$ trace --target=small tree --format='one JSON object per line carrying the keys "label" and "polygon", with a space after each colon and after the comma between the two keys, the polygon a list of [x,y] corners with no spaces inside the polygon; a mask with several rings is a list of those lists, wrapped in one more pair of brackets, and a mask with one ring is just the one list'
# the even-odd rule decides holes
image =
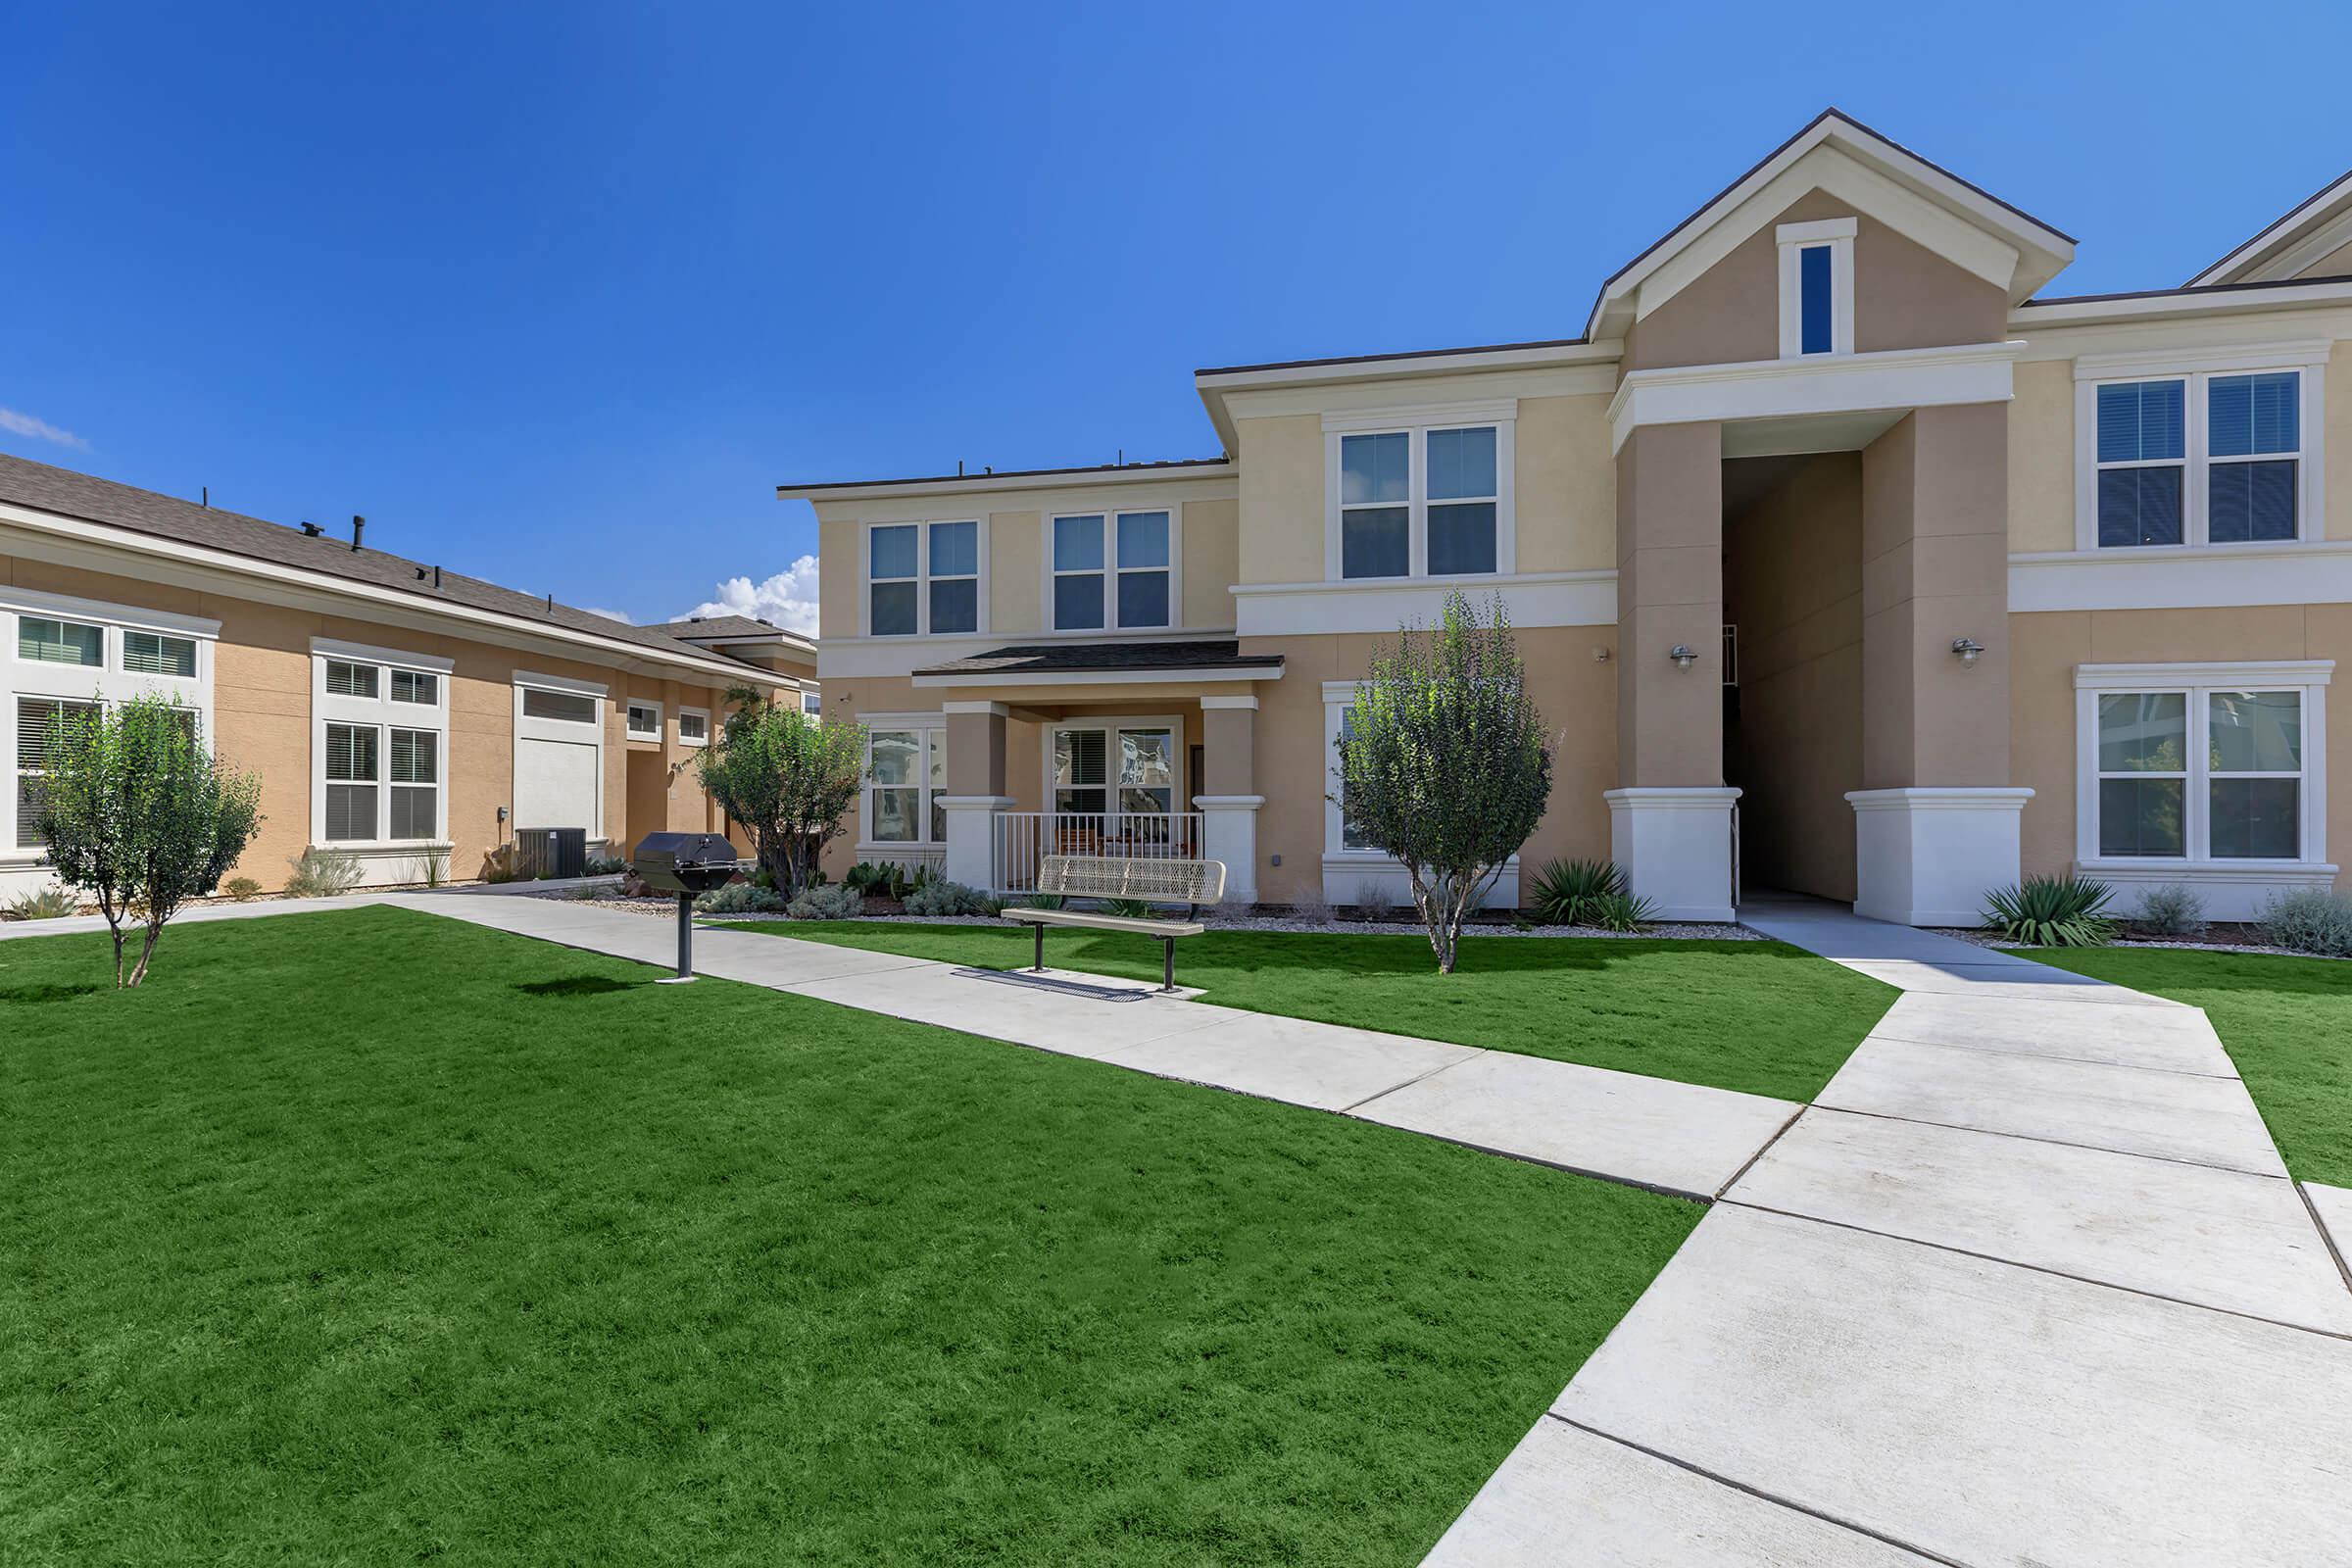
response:
{"label": "small tree", "polygon": [[[260,781],[208,753],[196,737],[192,717],[156,696],[142,696],[112,707],[58,715],[49,726],[43,745],[36,818],[52,868],[61,879],[95,896],[113,933],[117,988],[136,987],[145,979],[162,929],[187,898],[209,895],[241,855],[260,824]],[[125,920],[144,921],[144,943],[132,968],[124,974]]]}
{"label": "small tree", "polygon": [[1337,745],[1341,803],[1348,821],[1366,841],[1403,862],[1442,974],[1453,972],[1463,918],[1533,831],[1548,799],[1551,760],[1499,598],[1487,624],[1457,591],[1446,603],[1442,626],[1430,632],[1404,627],[1394,651],[1377,652],[1346,714]]}
{"label": "small tree", "polygon": [[839,833],[862,784],[866,734],[864,725],[821,719],[746,692],[714,741],[697,760],[701,784],[751,838],[758,861],[788,899],[810,881],[823,845]]}

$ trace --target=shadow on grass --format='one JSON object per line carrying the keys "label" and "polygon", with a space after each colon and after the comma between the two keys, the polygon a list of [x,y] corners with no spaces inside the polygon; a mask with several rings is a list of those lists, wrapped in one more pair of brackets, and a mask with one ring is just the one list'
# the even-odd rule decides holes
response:
{"label": "shadow on grass", "polygon": [[637,989],[652,983],[644,980],[627,981],[594,975],[574,975],[540,981],[515,983],[513,989],[532,997],[587,997],[607,995]]}
{"label": "shadow on grass", "polygon": [[76,984],[36,983],[0,988],[0,1003],[33,1004],[59,1002],[96,993],[103,988],[98,984],[91,982]]}

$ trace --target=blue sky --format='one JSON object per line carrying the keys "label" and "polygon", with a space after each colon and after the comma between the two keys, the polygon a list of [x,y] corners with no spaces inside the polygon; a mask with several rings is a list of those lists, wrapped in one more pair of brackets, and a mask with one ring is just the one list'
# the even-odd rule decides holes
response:
{"label": "blue sky", "polygon": [[[1601,278],[1831,102],[2082,240],[2055,293],[2173,285],[2352,164],[2340,84],[2352,26],[2340,7],[2132,7],[1281,5],[1261,4],[1050,8],[462,6],[224,8],[82,4],[14,12],[0,122],[0,449],[282,520],[369,518],[371,543],[644,621],[692,610],[724,578],[770,579],[815,546],[811,514],[773,499],[776,482],[1214,454],[1188,373],[1198,366],[1576,334]],[[790,577],[760,603],[789,607],[811,586]]]}

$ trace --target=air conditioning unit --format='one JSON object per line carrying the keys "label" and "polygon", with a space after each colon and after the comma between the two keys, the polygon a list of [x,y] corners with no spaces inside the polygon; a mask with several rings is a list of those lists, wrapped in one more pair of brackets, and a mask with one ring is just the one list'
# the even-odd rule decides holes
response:
{"label": "air conditioning unit", "polygon": [[586,876],[586,830],[582,828],[517,828],[514,839],[514,859],[517,876],[522,879],[572,878]]}

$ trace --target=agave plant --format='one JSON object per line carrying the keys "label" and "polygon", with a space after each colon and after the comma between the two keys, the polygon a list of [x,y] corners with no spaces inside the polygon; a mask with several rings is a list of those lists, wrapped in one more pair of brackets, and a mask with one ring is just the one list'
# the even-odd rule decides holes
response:
{"label": "agave plant", "polygon": [[2018,942],[2037,946],[2070,947],[2102,946],[2113,939],[2117,922],[2103,911],[2114,895],[2111,885],[2070,874],[2063,876],[2038,876],[1987,893],[1986,927]]}
{"label": "agave plant", "polygon": [[1533,882],[1533,906],[1546,923],[1589,925],[1600,923],[1594,918],[1602,900],[1627,892],[1622,870],[1611,860],[1581,858],[1549,861],[1540,871]]}
{"label": "agave plant", "polygon": [[1658,907],[1653,900],[1636,896],[1621,889],[1598,895],[1589,901],[1582,922],[1617,933],[1631,933],[1642,929],[1655,920]]}

